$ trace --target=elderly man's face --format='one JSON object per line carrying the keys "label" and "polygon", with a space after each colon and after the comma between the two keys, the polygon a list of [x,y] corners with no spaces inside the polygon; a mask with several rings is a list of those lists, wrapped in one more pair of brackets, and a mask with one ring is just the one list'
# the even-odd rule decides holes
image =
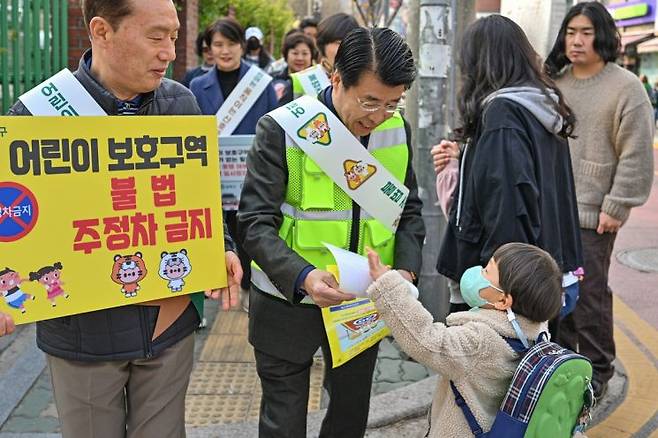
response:
{"label": "elderly man's face", "polygon": [[125,99],[155,90],[160,84],[170,63],[176,58],[175,51],[175,42],[178,36],[178,30],[180,26],[175,7],[171,0],[151,0],[147,1],[131,0],[132,13],[122,19],[105,42],[103,46],[106,52],[105,60],[106,64],[105,69],[110,71],[113,84],[112,88],[119,98]]}
{"label": "elderly man's face", "polygon": [[334,72],[331,79],[334,88],[332,96],[334,105],[342,121],[351,133],[360,137],[370,134],[374,129],[392,116],[397,106],[400,102],[405,89],[405,85],[391,86],[384,84],[376,74],[370,71],[365,71],[361,75],[357,84],[349,88],[345,88],[339,72]]}

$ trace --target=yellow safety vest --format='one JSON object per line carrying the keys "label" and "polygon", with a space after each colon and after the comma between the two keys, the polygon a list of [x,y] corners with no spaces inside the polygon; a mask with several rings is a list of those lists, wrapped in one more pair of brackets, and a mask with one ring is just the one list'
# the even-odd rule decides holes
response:
{"label": "yellow safety vest", "polygon": [[[332,181],[330,177],[286,135],[286,156],[288,171],[288,181],[285,200],[281,207],[283,218],[279,231],[279,235],[291,249],[319,269],[326,270],[328,265],[336,264],[333,257],[323,244],[325,242],[349,250],[353,218],[352,199]],[[404,182],[409,159],[405,127],[402,117],[397,113],[372,132],[369,139],[368,151],[390,172],[400,181]],[[358,230],[359,234],[357,252],[365,255],[365,248],[370,247],[377,251],[384,264],[392,265],[394,261],[395,235],[365,211],[361,210]],[[257,265],[252,262],[252,281],[256,287],[272,295],[284,298],[281,294]],[[310,297],[305,297],[302,302],[312,304]]]}

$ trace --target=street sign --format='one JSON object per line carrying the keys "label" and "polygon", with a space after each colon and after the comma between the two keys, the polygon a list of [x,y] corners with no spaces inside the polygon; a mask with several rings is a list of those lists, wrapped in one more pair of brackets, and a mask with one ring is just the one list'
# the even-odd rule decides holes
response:
{"label": "street sign", "polygon": [[35,195],[27,188],[20,184],[12,182],[0,182],[0,242],[11,242],[19,240],[28,234],[34,227],[38,218],[38,204]]}

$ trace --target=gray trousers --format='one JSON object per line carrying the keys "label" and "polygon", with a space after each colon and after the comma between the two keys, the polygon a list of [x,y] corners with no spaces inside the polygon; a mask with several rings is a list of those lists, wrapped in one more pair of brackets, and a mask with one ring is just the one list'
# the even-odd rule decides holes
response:
{"label": "gray trousers", "polygon": [[63,438],[185,438],[185,396],[193,366],[194,338],[193,333],[154,358],[128,361],[78,362],[47,355],[57,409]]}

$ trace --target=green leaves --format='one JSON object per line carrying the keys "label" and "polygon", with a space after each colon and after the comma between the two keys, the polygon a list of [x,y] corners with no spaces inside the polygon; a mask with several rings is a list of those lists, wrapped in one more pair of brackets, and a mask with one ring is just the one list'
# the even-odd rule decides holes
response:
{"label": "green leaves", "polygon": [[199,28],[203,29],[212,24],[215,20],[228,14],[229,5],[235,9],[236,18],[245,29],[251,26],[257,26],[262,30],[265,38],[265,47],[274,48],[272,55],[278,59],[283,36],[288,29],[292,27],[295,17],[293,12],[289,7],[286,0],[199,0]]}

